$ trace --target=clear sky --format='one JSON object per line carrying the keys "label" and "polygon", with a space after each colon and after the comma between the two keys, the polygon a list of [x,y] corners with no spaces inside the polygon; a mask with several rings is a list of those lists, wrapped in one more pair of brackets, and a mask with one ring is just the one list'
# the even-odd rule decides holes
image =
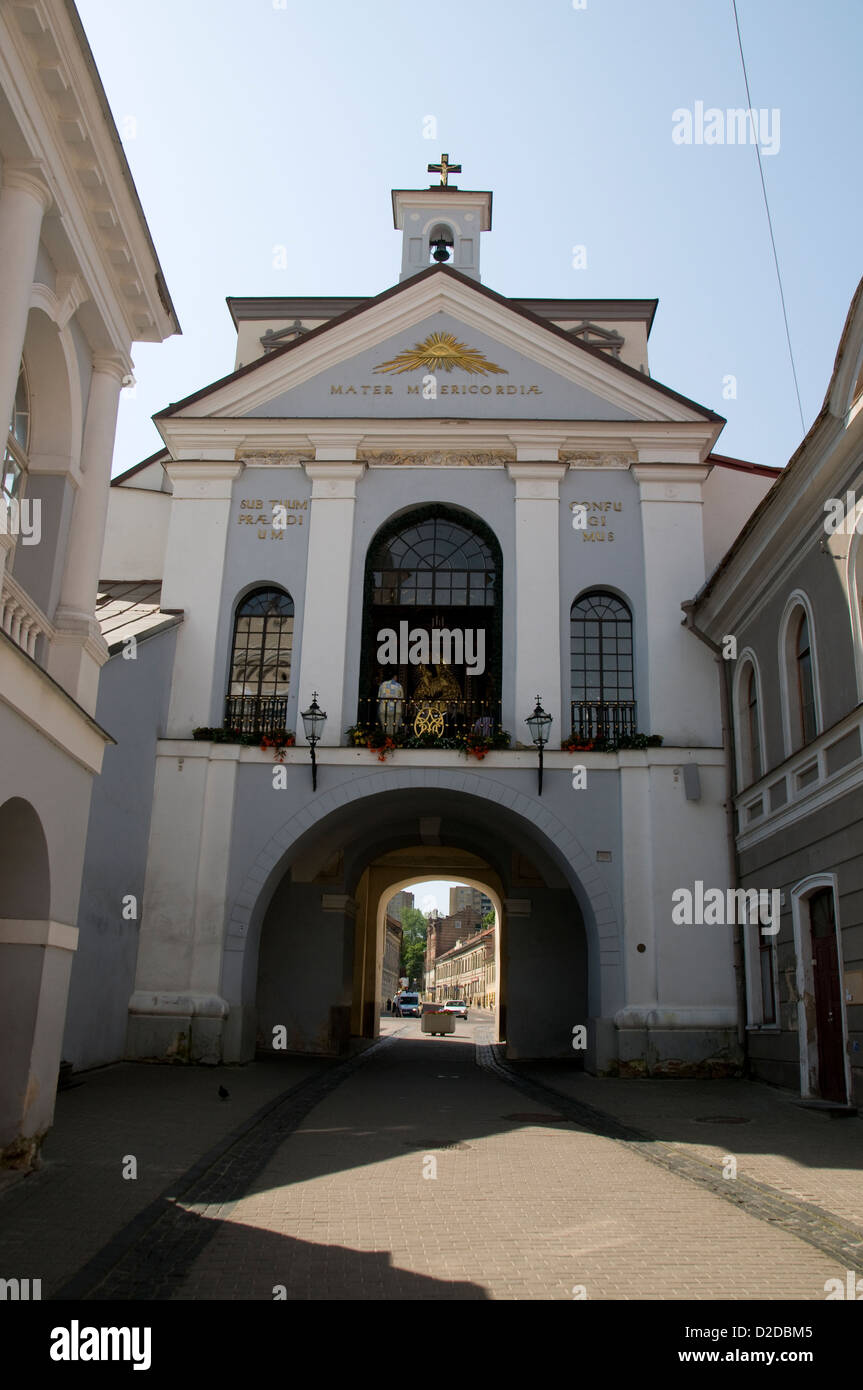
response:
{"label": "clear sky", "polygon": [[[659,298],[650,347],[652,375],[728,418],[718,451],[782,466],[802,436],[753,145],[674,143],[674,111],[747,105],[730,0],[486,0],[304,2],[285,0],[77,0],[184,331],[164,346],[140,345],[134,351],[137,388],[122,399],[114,472],[161,447],[151,414],[232,369],[235,339],[225,295],[376,294],[398,280],[401,236],[392,229],[390,188],[428,186],[427,164],[445,150],[465,167],[459,185],[494,190],[494,225],[482,248],[482,280],[506,296]],[[807,429],[822,404],[849,301],[862,271],[863,182],[860,178],[862,0],[737,0],[754,107],[772,113],[768,130],[777,152],[763,156]],[[573,269],[573,246],[585,246],[586,268]],[[274,268],[274,247],[286,247],[287,269]],[[723,398],[723,382],[736,377],[736,398]]]}
{"label": "clear sky", "polygon": [[427,915],[432,909],[437,908],[444,916],[449,914],[449,888],[455,885],[455,881],[425,881],[409,885],[407,891],[413,893],[415,907]]}

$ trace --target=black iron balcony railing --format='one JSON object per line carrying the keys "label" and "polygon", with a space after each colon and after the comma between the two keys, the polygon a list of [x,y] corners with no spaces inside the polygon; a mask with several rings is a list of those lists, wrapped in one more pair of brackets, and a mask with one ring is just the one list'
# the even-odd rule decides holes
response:
{"label": "black iron balcony railing", "polygon": [[491,737],[501,726],[501,700],[459,700],[430,697],[379,700],[375,698],[361,698],[358,702],[357,725],[370,729],[383,728],[388,734],[399,733],[405,736],[453,737],[457,734],[478,732]]}
{"label": "black iron balcony railing", "polygon": [[246,735],[272,735],[286,729],[287,696],[256,696],[227,696],[225,708],[224,727]]}
{"label": "black iron balcony railing", "polygon": [[573,737],[585,739],[616,739],[637,734],[637,703],[633,701],[611,702],[572,701],[571,706],[571,729]]}

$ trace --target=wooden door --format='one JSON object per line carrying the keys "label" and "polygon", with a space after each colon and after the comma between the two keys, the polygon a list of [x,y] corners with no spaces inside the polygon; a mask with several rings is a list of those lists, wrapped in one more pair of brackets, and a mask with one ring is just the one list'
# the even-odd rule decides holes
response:
{"label": "wooden door", "polygon": [[825,887],[810,898],[810,913],[818,1058],[818,1083],[822,1099],[845,1103],[846,1097],[842,1012],[833,891]]}

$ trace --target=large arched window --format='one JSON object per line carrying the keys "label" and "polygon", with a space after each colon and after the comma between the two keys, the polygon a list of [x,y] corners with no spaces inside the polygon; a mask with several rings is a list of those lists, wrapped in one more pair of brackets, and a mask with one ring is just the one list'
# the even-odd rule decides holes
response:
{"label": "large arched window", "polygon": [[[502,565],[500,548],[491,530],[477,517],[445,504],[431,504],[400,516],[380,530],[366,555],[362,673],[358,722],[402,728],[428,716],[429,706],[435,706],[438,734],[483,720],[500,724],[500,644]],[[382,686],[390,703],[380,709]]]}
{"label": "large arched window", "polygon": [[270,732],[284,730],[290,678],[294,619],[294,605],[290,595],[276,588],[260,588],[246,595],[236,609],[225,721],[227,727],[246,733]]}
{"label": "large arched window", "polygon": [[637,724],[634,684],[632,615],[626,603],[614,594],[603,591],[594,591],[573,602],[570,615],[572,733],[587,738],[619,736],[636,732]]}
{"label": "large arched window", "polygon": [[3,495],[10,500],[21,495],[26,474],[30,429],[30,402],[26,371],[22,360],[20,368],[12,411],[7,433],[1,486]]}

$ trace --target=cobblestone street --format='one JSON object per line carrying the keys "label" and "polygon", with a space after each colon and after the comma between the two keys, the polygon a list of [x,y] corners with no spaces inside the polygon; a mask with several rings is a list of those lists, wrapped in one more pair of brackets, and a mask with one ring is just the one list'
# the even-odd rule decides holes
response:
{"label": "cobblestone street", "polygon": [[[260,1063],[245,1069],[114,1068],[83,1078],[84,1084],[61,1096],[42,1171],[10,1183],[0,1201],[0,1256],[5,1274],[43,1278],[43,1297],[222,1299],[633,1299],[824,1300],[826,1280],[863,1274],[860,1119],[836,1123],[771,1089],[745,1082],[604,1082],[556,1064],[503,1064],[481,1021],[459,1024],[453,1039],[423,1037],[416,1021],[384,1022],[382,1041],[345,1063]],[[120,1158],[138,1153],[139,1179],[123,1180]],[[722,1178],[724,1158],[737,1157],[738,1178]]]}

